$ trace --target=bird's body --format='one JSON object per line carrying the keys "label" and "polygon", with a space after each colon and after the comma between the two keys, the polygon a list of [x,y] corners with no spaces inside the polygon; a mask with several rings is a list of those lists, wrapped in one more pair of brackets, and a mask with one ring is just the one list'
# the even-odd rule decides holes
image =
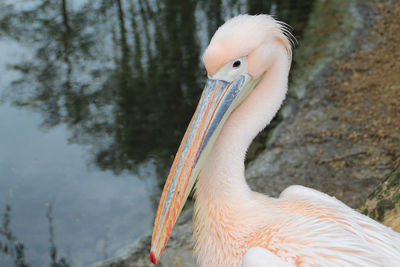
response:
{"label": "bird's body", "polygon": [[[201,197],[197,200],[196,207],[195,230],[199,231],[195,235],[196,246],[195,250],[200,266],[241,266],[244,254],[253,247],[262,247],[275,255],[289,266],[400,266],[400,236],[392,230],[353,210],[337,200],[317,191],[301,186],[292,186],[283,191],[279,199],[269,198],[264,195],[252,192],[245,198],[232,195],[210,203],[204,203]],[[263,265],[258,266],[271,266],[269,262],[265,262],[265,258],[261,258]]]}
{"label": "bird's body", "polygon": [[246,151],[252,140],[273,118],[285,97],[291,58],[291,48],[282,25],[267,15],[251,16],[243,15],[232,19],[218,29],[203,57],[204,64],[210,77],[196,111],[179,149],[161,198],[154,226],[151,255],[153,263],[158,259],[185,200],[197,177],[194,223],[195,252],[201,266],[257,266],[271,266],[274,261],[279,266],[323,266],[400,266],[400,234],[353,210],[334,198],[309,188],[294,185],[284,191],[279,198],[273,198],[251,191],[244,178],[244,162]]}

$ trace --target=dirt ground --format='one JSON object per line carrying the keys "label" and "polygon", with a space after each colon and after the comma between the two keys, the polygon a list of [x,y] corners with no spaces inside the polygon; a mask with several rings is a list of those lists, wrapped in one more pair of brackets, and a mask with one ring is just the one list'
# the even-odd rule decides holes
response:
{"label": "dirt ground", "polygon": [[[400,162],[400,51],[399,47],[400,41],[400,0],[390,2],[384,1],[379,1],[376,7],[380,14],[366,39],[359,42],[373,43],[378,41],[376,47],[355,53],[335,63],[336,71],[327,78],[327,85],[331,87],[329,97],[335,103],[337,110],[337,121],[343,121],[352,127],[340,130],[329,129],[320,132],[321,137],[330,136],[345,138],[352,142],[371,147],[377,147],[381,149],[380,153],[365,153],[363,164],[370,166],[375,166],[378,170],[380,165],[397,166]],[[330,162],[334,166],[339,168],[347,166],[344,160]],[[345,77],[340,84],[335,81],[337,75]]]}

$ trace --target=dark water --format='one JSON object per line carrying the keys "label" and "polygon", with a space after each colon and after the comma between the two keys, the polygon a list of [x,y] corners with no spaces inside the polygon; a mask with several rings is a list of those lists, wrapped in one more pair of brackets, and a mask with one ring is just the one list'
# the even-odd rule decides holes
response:
{"label": "dark water", "polygon": [[213,33],[224,20],[240,13],[270,13],[293,26],[294,35],[299,39],[307,23],[313,1],[278,0],[274,1],[205,0],[197,1],[164,0],[156,1],[135,0],[129,1],[30,0],[22,1],[2,0],[0,4],[0,266],[87,266],[108,258],[120,255],[127,251],[137,238],[150,233],[157,199],[170,164],[199,97],[203,85],[205,74],[200,61],[201,54]]}

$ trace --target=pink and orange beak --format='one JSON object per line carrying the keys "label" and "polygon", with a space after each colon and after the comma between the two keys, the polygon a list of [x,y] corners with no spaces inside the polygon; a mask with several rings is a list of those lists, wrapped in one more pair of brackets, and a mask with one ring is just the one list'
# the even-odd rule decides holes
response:
{"label": "pink and orange beak", "polygon": [[222,80],[208,79],[202,95],[194,115],[187,129],[173,163],[163,190],[156,215],[153,231],[150,256],[151,260],[154,264],[158,261],[169,237],[171,231],[193,187],[204,162],[212,147],[224,123],[230,114],[247,96],[255,87],[260,79],[252,80],[251,76],[247,74],[243,74],[230,83]]}

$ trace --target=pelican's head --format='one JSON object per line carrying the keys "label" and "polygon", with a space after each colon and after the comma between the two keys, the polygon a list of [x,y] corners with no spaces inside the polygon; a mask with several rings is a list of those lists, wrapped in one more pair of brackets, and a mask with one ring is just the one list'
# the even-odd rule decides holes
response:
{"label": "pelican's head", "polygon": [[273,63],[276,56],[277,47],[284,48],[290,62],[291,58],[291,48],[290,43],[286,35],[288,30],[279,22],[267,15],[252,16],[248,15],[240,15],[229,20],[217,30],[203,56],[203,62],[207,71],[208,79],[196,110],[184,136],[170,171],[159,204],[154,225],[150,257],[153,263],[157,263],[167,241],[171,231],[196,180],[206,158],[213,146],[224,123],[232,112],[257,86]]}

